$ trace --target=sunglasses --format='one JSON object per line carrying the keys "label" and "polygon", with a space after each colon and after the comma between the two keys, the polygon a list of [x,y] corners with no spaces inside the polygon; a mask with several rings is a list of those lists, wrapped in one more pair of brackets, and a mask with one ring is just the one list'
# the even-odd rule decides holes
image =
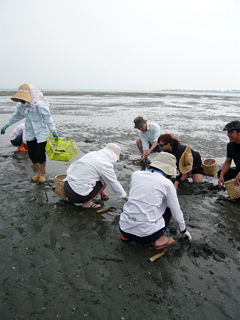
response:
{"label": "sunglasses", "polygon": [[166,145],[168,144],[166,143],[162,144],[160,143],[159,142],[159,146],[162,147]]}

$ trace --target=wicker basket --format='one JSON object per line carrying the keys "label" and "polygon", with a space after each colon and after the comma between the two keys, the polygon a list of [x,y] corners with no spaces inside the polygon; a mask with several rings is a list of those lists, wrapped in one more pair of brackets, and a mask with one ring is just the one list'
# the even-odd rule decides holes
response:
{"label": "wicker basket", "polygon": [[55,193],[64,198],[67,196],[65,196],[64,187],[64,181],[63,181],[66,177],[68,175],[64,174],[60,174],[56,176],[55,177]]}
{"label": "wicker basket", "polygon": [[214,177],[216,175],[217,171],[217,162],[216,160],[212,158],[208,158],[208,159],[203,160],[203,174],[207,176],[211,176]]}
{"label": "wicker basket", "polygon": [[236,186],[234,183],[234,179],[230,179],[232,180],[229,180],[225,182],[225,186],[227,190],[228,194],[231,199],[239,199],[240,197],[240,186]]}

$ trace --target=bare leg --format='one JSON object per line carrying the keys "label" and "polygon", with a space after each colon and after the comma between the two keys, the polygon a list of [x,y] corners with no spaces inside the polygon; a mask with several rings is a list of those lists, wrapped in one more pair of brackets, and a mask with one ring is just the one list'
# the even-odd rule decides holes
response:
{"label": "bare leg", "polygon": [[142,144],[142,142],[140,138],[139,137],[136,141],[137,146],[142,155],[143,155]]}
{"label": "bare leg", "polygon": [[102,199],[106,200],[110,198],[106,192],[104,192],[104,190],[106,187],[107,186],[105,182],[103,181],[102,180],[103,184],[103,187],[101,193],[100,191],[101,199]]}
{"label": "bare leg", "polygon": [[188,176],[186,175],[188,174],[182,174],[182,176],[180,180],[181,181],[182,181],[186,180]]}
{"label": "bare leg", "polygon": [[41,182],[45,182],[46,181],[45,176],[45,170],[46,162],[42,163],[44,164],[35,163],[34,165],[37,171],[37,176],[35,176],[33,177],[33,181],[38,181],[39,179],[43,181]]}
{"label": "bare leg", "polygon": [[172,238],[170,238],[162,236],[157,240],[155,241],[153,245],[156,249],[162,246],[164,246],[173,245],[175,242],[176,241]]}
{"label": "bare leg", "polygon": [[203,179],[203,175],[201,174],[194,174],[193,177],[193,182],[196,183],[201,183]]}
{"label": "bare leg", "polygon": [[[82,207],[85,208],[90,208],[94,203],[93,204],[93,199],[94,199],[100,194],[101,194],[106,187],[107,186],[105,182],[102,188],[101,188],[99,192],[95,195],[95,197],[84,203],[83,203]],[[100,203],[99,205],[98,203],[95,208],[97,208],[101,207]]]}
{"label": "bare leg", "polygon": [[38,167],[39,163],[35,163],[34,166],[37,172],[37,176],[36,174],[32,179],[34,181],[38,181],[39,179],[39,177],[38,170],[39,172]]}
{"label": "bare leg", "polygon": [[39,164],[38,169],[39,167],[38,175],[39,173],[39,179],[41,179],[45,178],[45,170],[46,162],[42,163],[44,164]]}

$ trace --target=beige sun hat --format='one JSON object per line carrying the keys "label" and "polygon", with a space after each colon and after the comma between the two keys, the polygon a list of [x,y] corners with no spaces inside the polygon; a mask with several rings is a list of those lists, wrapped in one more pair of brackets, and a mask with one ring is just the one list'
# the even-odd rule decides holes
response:
{"label": "beige sun hat", "polygon": [[116,156],[118,161],[119,161],[120,153],[121,153],[121,149],[117,144],[113,143],[108,143],[105,148],[107,148],[114,152]]}
{"label": "beige sun hat", "polygon": [[176,157],[172,154],[167,152],[163,152],[163,151],[159,153],[158,154],[150,166],[158,169],[165,173],[166,175],[173,176],[179,175],[179,171],[176,168]]}
{"label": "beige sun hat", "polygon": [[30,88],[28,84],[23,84],[21,85],[20,85],[17,93],[10,99],[14,101],[14,102],[18,102],[20,100],[18,99],[23,100],[29,102],[33,101],[32,100],[31,94],[30,92]]}
{"label": "beige sun hat", "polygon": [[182,174],[186,174],[187,173],[192,169],[193,163],[193,158],[190,147],[188,145],[187,147],[183,153],[179,161],[179,169]]}

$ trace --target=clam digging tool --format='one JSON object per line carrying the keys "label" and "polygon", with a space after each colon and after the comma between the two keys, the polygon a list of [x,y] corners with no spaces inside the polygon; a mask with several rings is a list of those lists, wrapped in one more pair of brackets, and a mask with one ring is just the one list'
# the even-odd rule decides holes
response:
{"label": "clam digging tool", "polygon": [[96,211],[97,213],[101,213],[109,211],[113,211],[118,210],[114,207],[107,207],[109,208],[104,208]]}
{"label": "clam digging tool", "polygon": [[149,258],[150,261],[152,262],[156,260],[165,254],[167,250],[163,251],[162,252],[155,255]]}
{"label": "clam digging tool", "polygon": [[147,158],[143,157],[139,160],[137,160],[138,163],[145,162],[147,160],[145,159]]}

